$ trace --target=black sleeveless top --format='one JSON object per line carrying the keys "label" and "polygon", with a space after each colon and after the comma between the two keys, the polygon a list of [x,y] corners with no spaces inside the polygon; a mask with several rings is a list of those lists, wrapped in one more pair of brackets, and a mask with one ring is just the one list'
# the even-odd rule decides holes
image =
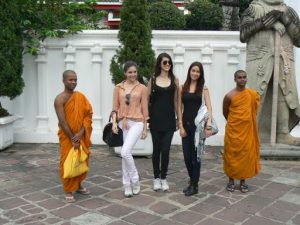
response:
{"label": "black sleeveless top", "polygon": [[194,121],[200,107],[202,103],[202,94],[200,95],[194,93],[184,92],[182,96],[182,102],[184,107],[183,116],[183,125],[185,128],[190,127],[195,127]]}
{"label": "black sleeveless top", "polygon": [[153,84],[153,88],[151,100],[151,105],[149,110],[150,116],[150,122],[149,127],[151,130],[162,131],[175,131],[176,129],[175,109],[174,104],[174,99],[176,87],[175,82],[171,80],[171,82],[170,86],[166,87],[161,87],[157,85],[156,84],[154,80]]}

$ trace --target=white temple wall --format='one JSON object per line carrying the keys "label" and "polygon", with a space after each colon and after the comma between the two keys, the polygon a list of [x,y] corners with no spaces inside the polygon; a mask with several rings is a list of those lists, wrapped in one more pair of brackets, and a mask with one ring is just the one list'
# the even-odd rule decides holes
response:
{"label": "white temple wall", "polygon": [[[26,55],[24,59],[24,67],[23,76],[26,85],[22,95],[11,101],[5,98],[1,99],[2,105],[19,118],[14,125],[14,141],[28,143],[57,143],[57,120],[53,104],[55,96],[63,90],[62,72],[67,69],[72,69],[76,71],[78,76],[78,85],[76,90],[83,92],[90,101],[94,109],[92,143],[97,144],[102,144],[102,130],[108,120],[109,114],[112,108],[112,97],[114,85],[112,84],[109,69],[111,59],[119,45],[116,30],[101,30],[99,31],[85,31],[79,34],[63,39],[49,39],[45,41],[43,49],[37,57]],[[233,79],[233,73],[238,69],[245,69],[245,44],[239,42],[239,32],[201,31],[153,31],[152,47],[157,55],[162,52],[166,52],[170,54],[174,62],[174,71],[182,84],[186,78],[188,67],[194,61],[201,61],[204,66],[206,84],[209,88],[212,102],[213,113],[221,132],[207,140],[207,144],[214,145],[223,145],[225,121],[222,115],[222,103],[224,95],[235,86]],[[181,140],[177,131],[173,140],[173,144],[181,144]],[[296,65],[299,64],[299,50],[298,48]],[[300,70],[296,72],[299,79]],[[297,136],[300,136],[300,132],[296,131]]]}

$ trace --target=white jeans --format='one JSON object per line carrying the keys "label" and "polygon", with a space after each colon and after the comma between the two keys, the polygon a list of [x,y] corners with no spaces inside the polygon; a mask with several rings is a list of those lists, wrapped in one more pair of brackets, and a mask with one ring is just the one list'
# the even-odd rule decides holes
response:
{"label": "white jeans", "polygon": [[[144,124],[143,122],[138,122],[127,119],[127,129],[123,129],[123,138],[124,142],[121,150],[122,164],[122,175],[123,185],[130,185],[131,183],[135,183],[139,181],[139,177],[138,172],[136,168],[132,154],[132,150],[134,146],[138,140],[141,136],[143,130]],[[122,121],[119,121],[119,125],[122,129]]]}

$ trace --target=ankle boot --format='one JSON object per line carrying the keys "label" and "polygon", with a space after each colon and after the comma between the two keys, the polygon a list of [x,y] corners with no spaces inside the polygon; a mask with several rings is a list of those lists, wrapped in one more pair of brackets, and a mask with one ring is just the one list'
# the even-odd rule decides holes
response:
{"label": "ankle boot", "polygon": [[189,189],[187,189],[186,193],[185,191],[185,196],[190,196],[198,193],[198,184],[194,184],[192,185],[191,185]]}
{"label": "ankle boot", "polygon": [[186,193],[189,188],[190,190],[191,185],[191,181],[189,179],[188,184],[188,186],[187,187],[183,189],[183,193]]}

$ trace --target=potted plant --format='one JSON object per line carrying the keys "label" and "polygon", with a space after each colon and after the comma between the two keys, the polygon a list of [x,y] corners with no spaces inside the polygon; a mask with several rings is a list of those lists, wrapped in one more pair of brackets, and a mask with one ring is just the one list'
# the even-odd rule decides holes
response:
{"label": "potted plant", "polygon": [[[126,61],[131,60],[135,61],[138,66],[138,80],[142,83],[147,83],[154,71],[155,59],[155,55],[151,45],[151,40],[152,36],[151,31],[150,18],[148,13],[146,0],[124,0],[121,12],[121,17],[120,28],[118,36],[121,45],[112,59],[110,67],[110,71],[112,76],[112,82],[116,85],[125,79],[122,66]],[[134,155],[152,155],[152,143],[150,133],[148,131],[147,139],[138,141],[132,153]],[[120,148],[115,148],[115,152],[119,154],[120,152]]]}
{"label": "potted plant", "polygon": [[[11,100],[22,93],[24,86],[24,81],[22,77],[23,66],[22,61],[24,52],[36,55],[39,50],[41,42],[48,37],[64,37],[65,34],[74,34],[83,29],[97,29],[102,18],[106,14],[102,11],[96,10],[94,6],[95,0],[86,0],[83,4],[64,0],[41,1],[31,0],[11,0],[1,2],[0,19],[1,26],[0,35],[0,97],[7,97]],[[13,121],[17,118],[9,114],[6,109],[3,109],[0,102],[0,150],[5,148],[13,143]]]}

